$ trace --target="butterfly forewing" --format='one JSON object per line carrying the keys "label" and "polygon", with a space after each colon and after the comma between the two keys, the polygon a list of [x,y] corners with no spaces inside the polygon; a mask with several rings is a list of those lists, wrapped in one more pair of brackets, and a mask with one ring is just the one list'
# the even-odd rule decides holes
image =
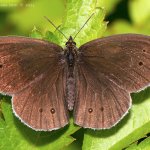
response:
{"label": "butterfly forewing", "polygon": [[61,62],[60,58],[62,50],[61,46],[48,42],[29,38],[19,37],[1,37],[0,40],[0,91],[12,95],[13,93],[13,107],[14,111],[19,118],[29,126],[37,130],[51,130],[62,127],[68,123],[68,117],[64,99],[65,97],[65,79],[64,66]]}
{"label": "butterfly forewing", "polygon": [[123,88],[131,92],[139,90],[145,86],[149,85],[150,79],[150,38],[149,36],[137,35],[127,34],[129,35],[118,35],[110,37],[99,39],[88,43],[84,45],[78,50],[82,52],[82,55],[85,62],[99,72],[103,73],[105,76]]}
{"label": "butterfly forewing", "polygon": [[85,44],[79,48],[79,61],[77,62],[78,74],[78,78],[77,82],[78,88],[77,100],[75,104],[75,109],[74,113],[75,119],[75,123],[80,125],[80,126],[99,129],[100,128],[109,128],[118,122],[126,113],[130,107],[131,103],[129,93],[138,91],[146,87],[150,84],[150,37],[148,36],[127,34],[128,35],[118,35],[110,37],[95,40]]}
{"label": "butterfly forewing", "polygon": [[7,93],[13,93],[17,92],[28,85],[45,72],[52,67],[58,62],[58,55],[62,49],[62,48],[54,44],[49,43],[47,42],[34,39],[19,37],[1,37],[0,40],[0,62],[1,66],[0,71],[0,91]]}

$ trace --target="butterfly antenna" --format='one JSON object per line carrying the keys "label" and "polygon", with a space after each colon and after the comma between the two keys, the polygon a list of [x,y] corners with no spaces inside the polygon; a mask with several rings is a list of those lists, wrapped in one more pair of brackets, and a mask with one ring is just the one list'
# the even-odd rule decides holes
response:
{"label": "butterfly antenna", "polygon": [[58,28],[50,19],[45,16],[43,17],[57,30],[68,40],[68,39],[62,31],[58,29]]}
{"label": "butterfly antenna", "polygon": [[76,37],[84,27],[94,14],[94,12],[87,20],[84,24],[76,34],[73,39],[77,38]]}

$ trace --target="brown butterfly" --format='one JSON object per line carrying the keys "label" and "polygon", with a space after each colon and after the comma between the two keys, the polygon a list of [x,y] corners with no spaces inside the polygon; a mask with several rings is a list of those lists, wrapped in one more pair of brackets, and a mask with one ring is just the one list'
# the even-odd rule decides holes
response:
{"label": "brown butterfly", "polygon": [[131,100],[130,93],[139,91],[150,85],[150,36],[131,34],[126,34],[122,35],[116,35],[91,41],[83,45],[78,49],[76,48],[76,44],[71,36],[67,42],[65,50],[58,45],[46,41],[23,37],[0,37],[0,89],[1,93],[5,93],[12,96],[13,111],[18,118],[28,126],[35,130],[52,130],[60,128],[69,123],[68,110],[74,110],[74,123],[85,128],[90,128],[99,129],[110,128],[119,122],[126,114],[131,106]]}

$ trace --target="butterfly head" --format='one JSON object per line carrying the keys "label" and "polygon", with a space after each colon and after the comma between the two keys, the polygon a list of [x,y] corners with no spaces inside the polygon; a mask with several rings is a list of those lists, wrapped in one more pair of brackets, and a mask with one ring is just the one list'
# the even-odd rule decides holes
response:
{"label": "butterfly head", "polygon": [[70,49],[71,48],[77,47],[76,46],[76,44],[73,39],[71,35],[66,43],[66,47]]}

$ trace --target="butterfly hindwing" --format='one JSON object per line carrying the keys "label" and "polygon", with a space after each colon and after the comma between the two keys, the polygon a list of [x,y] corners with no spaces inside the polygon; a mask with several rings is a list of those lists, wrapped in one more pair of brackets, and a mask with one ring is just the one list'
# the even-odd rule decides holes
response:
{"label": "butterfly hindwing", "polygon": [[14,111],[21,120],[26,124],[35,130],[46,130],[44,131],[50,130],[54,130],[65,126],[68,122],[68,115],[67,108],[64,97],[65,93],[63,86],[65,83],[64,84],[65,78],[64,80],[65,75],[64,70],[60,70],[60,72],[51,72],[52,70],[46,73],[43,78],[40,79],[36,82],[28,86],[27,88],[20,92],[14,95],[12,102],[13,104],[13,109]]}
{"label": "butterfly hindwing", "polygon": [[82,64],[81,66],[78,66],[78,75],[77,86],[78,90],[76,102],[75,101],[74,120],[75,124],[77,124],[83,127],[96,129],[109,128],[111,127],[119,121],[127,112],[131,105],[131,99],[129,93],[108,80],[104,82],[104,78],[101,76],[102,81],[97,78],[95,78],[95,72],[93,75],[93,70],[92,70],[87,66]]}

